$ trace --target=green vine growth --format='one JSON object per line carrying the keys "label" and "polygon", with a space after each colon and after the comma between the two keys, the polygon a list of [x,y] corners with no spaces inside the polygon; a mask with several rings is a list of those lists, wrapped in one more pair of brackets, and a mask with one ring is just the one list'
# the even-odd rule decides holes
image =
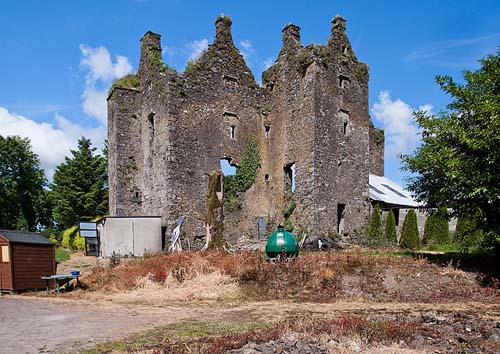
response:
{"label": "green vine growth", "polygon": [[237,169],[235,175],[226,176],[224,180],[224,203],[226,207],[229,210],[239,206],[237,193],[247,191],[254,183],[257,174],[257,170],[260,166],[260,157],[256,139],[254,137],[250,137],[242,156],[240,165]]}
{"label": "green vine growth", "polygon": [[171,69],[171,67],[163,63],[160,50],[154,48],[150,48],[148,51],[148,57],[149,61],[154,67],[158,68],[159,72],[163,73]]}

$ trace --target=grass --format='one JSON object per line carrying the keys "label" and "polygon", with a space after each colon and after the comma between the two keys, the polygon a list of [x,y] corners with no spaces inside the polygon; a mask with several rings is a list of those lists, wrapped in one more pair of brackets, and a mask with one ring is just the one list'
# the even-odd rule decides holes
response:
{"label": "grass", "polygon": [[422,249],[422,251],[428,251],[449,252],[461,252],[461,246],[457,243],[451,243],[447,244],[439,244],[425,245]]}
{"label": "grass", "polygon": [[61,263],[65,261],[70,259],[72,254],[76,252],[75,251],[61,248],[56,248],[55,253],[56,261],[57,263]]}
{"label": "grass", "polygon": [[356,316],[343,316],[332,319],[320,319],[309,316],[302,315],[300,316],[293,316],[272,324],[253,322],[213,322],[185,321],[170,325],[158,327],[131,337],[124,341],[116,341],[100,344],[84,353],[90,354],[108,352],[141,352],[145,351],[163,353],[224,353],[230,350],[240,348],[248,342],[262,343],[277,339],[286,334],[295,333],[305,340],[327,336],[335,338],[343,337],[352,338],[360,338],[365,344],[378,343],[392,343],[410,339],[418,331],[425,331],[427,336],[436,336],[431,330],[422,327],[418,321],[405,319],[395,319],[389,320]]}
{"label": "grass", "polygon": [[116,351],[123,352],[134,352],[140,350],[151,349],[165,346],[167,347],[190,341],[195,341],[204,338],[222,336],[230,336],[236,333],[243,333],[267,328],[269,325],[263,323],[253,322],[231,322],[223,321],[205,322],[192,320],[179,322],[169,325],[159,326],[147,331],[142,332],[131,337],[124,341],[113,341],[100,344],[94,348],[83,353],[90,354]]}

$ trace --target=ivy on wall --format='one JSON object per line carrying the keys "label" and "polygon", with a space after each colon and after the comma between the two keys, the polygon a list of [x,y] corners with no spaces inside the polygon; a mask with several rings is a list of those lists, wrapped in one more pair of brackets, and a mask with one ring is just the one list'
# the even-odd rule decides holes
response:
{"label": "ivy on wall", "polygon": [[226,176],[224,180],[224,205],[230,210],[240,206],[237,193],[247,191],[254,183],[257,174],[257,170],[260,166],[260,157],[256,139],[254,137],[250,137],[242,156],[240,165],[237,169],[235,175]]}

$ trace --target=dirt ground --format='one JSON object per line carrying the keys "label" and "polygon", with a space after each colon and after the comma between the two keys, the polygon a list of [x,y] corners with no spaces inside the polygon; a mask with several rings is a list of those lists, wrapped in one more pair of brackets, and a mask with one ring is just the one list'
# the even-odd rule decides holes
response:
{"label": "dirt ground", "polygon": [[87,273],[91,271],[92,267],[99,265],[106,266],[109,262],[109,260],[95,257],[86,257],[83,251],[79,251],[71,255],[70,259],[57,265],[57,270],[56,270],[58,274],[69,274],[73,270],[80,270],[82,274]]}
{"label": "dirt ground", "polygon": [[[341,321],[343,317],[387,320],[392,323],[400,319],[415,323],[425,331],[391,343],[397,347],[392,351],[364,345],[361,336],[352,351],[351,336],[346,345],[341,338],[330,352],[338,352],[344,344],[348,347],[343,353],[388,353],[415,353],[414,349],[419,348],[427,352],[454,353],[464,345],[468,352],[484,352],[484,343],[493,343],[495,347],[487,352],[496,353],[500,345],[500,303],[495,289],[480,285],[477,273],[463,270],[449,264],[439,266],[420,259],[396,258],[374,258],[360,253],[304,256],[304,263],[272,268],[266,266],[268,271],[278,272],[261,283],[259,292],[273,288],[277,297],[241,297],[241,289],[235,278],[228,275],[232,265],[239,271],[248,256],[195,255],[176,255],[153,258],[137,263],[124,262],[110,273],[105,270],[110,268],[100,260],[77,253],[58,267],[59,274],[78,268],[90,288],[47,297],[44,292],[29,294],[0,296],[0,354],[35,353],[78,353],[102,343],[117,341],[128,343],[135,334],[144,333],[151,341],[151,335],[158,326],[182,326],[187,321],[210,323],[244,323],[265,324],[266,328],[275,328],[298,318]],[[314,276],[310,282],[301,285],[302,297],[288,297],[281,292],[291,288],[289,282],[309,270],[310,262],[327,259],[327,267],[320,273],[313,270]],[[209,337],[202,337],[182,347],[165,347],[164,343],[152,342],[153,351],[169,353],[190,353],[207,352],[198,349]],[[329,279],[343,270],[345,274],[325,288],[316,279]],[[318,285],[309,289],[324,292],[323,296],[314,296],[313,292],[305,292],[312,283]],[[213,265],[218,260],[226,266],[217,268]],[[338,296],[330,297],[331,289],[337,289]],[[164,274],[162,282],[156,279],[155,275]],[[99,346],[93,352],[101,352],[103,347]],[[379,279],[375,276],[379,273],[384,276]],[[332,264],[338,266],[330,271]]]}
{"label": "dirt ground", "polygon": [[485,319],[500,321],[500,304],[463,303],[429,304],[350,302],[340,302],[321,304],[271,302],[227,303],[204,302],[151,306],[143,306],[135,304],[115,304],[111,301],[103,301],[99,303],[53,298],[39,298],[23,296],[1,296],[0,301],[0,335],[2,342],[0,353],[10,354],[19,353],[74,353],[86,348],[92,348],[95,344],[113,339],[122,339],[130,335],[155,326],[178,322],[184,320],[210,321],[227,320],[269,321],[299,313],[305,313],[323,318],[334,317],[343,314],[421,314],[435,309],[442,314],[464,311]]}

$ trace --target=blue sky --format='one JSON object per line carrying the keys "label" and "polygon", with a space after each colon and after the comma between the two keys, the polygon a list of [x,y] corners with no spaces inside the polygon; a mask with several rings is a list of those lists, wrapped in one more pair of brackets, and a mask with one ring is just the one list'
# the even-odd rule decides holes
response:
{"label": "blue sky", "polygon": [[115,78],[137,69],[139,53],[139,40],[146,31],[151,30],[161,34],[165,62],[181,71],[190,58],[195,58],[214,37],[214,21],[221,12],[233,19],[233,36],[236,46],[241,50],[258,81],[262,72],[277,57],[281,44],[281,30],[286,23],[291,22],[301,26],[302,44],[325,44],[330,34],[330,20],[338,13],[346,18],[348,35],[359,59],[370,66],[369,98],[371,115],[375,125],[386,130],[386,176],[404,184],[397,153],[410,153],[418,143],[418,129],[412,124],[411,111],[419,108],[437,112],[444,109],[449,100],[434,83],[435,74],[447,74],[459,79],[463,69],[477,69],[478,59],[495,52],[500,44],[500,1],[471,1],[425,0],[409,2],[397,1],[235,1],[140,0],[102,1],[30,1],[2,2],[0,6],[0,135],[16,134],[29,137],[49,177],[55,168],[76,144],[78,137],[84,134],[100,147],[106,135],[105,96],[108,87]]}

